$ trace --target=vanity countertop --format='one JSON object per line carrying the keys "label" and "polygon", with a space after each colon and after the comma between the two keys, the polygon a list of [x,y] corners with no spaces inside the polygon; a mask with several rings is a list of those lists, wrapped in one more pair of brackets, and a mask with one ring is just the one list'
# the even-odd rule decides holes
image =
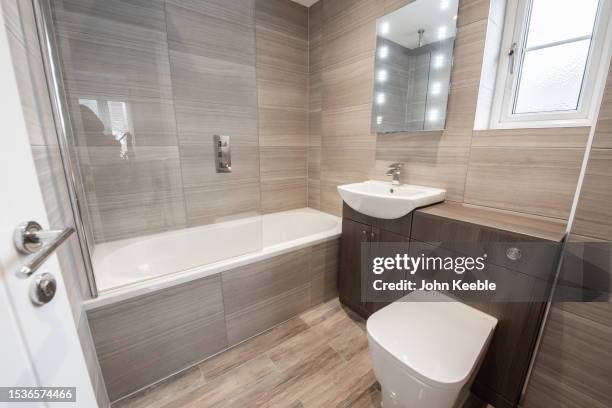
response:
{"label": "vanity countertop", "polygon": [[414,210],[417,213],[427,214],[474,224],[527,236],[560,243],[565,235],[566,221],[554,219],[539,216],[524,214],[465,204],[450,202],[449,201]]}

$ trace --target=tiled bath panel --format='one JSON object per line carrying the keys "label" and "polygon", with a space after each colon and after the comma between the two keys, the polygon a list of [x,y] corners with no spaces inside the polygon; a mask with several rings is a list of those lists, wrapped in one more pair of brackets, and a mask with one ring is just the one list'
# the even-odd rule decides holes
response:
{"label": "tiled bath panel", "polygon": [[313,306],[337,297],[337,277],[339,262],[339,239],[334,239],[186,283],[91,310],[87,313],[103,375],[111,400],[116,400],[197,363],[297,315]]}

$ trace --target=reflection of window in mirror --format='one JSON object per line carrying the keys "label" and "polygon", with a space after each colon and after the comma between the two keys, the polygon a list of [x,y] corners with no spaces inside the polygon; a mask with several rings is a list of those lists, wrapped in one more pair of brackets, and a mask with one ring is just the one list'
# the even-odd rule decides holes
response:
{"label": "reflection of window in mirror", "polygon": [[491,120],[493,128],[515,127],[590,126],[595,111],[597,96],[605,84],[611,44],[610,12],[612,0],[508,0],[507,10]]}
{"label": "reflection of window in mirror", "polygon": [[384,133],[443,129],[445,125],[457,21],[458,0],[417,0],[377,20],[377,30],[373,96],[371,124],[373,132]]}

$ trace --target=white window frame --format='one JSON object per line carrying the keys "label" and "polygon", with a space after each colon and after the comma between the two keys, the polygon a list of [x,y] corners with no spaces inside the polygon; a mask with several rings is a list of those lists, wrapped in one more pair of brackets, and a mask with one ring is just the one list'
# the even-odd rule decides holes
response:
{"label": "white window frame", "polygon": [[[526,39],[528,25],[527,16],[532,0],[508,0],[493,102],[491,113],[491,128],[531,128],[589,126],[593,125],[597,102],[606,82],[612,44],[612,0],[601,0],[596,19],[580,97],[577,110],[567,111],[516,114],[512,112],[523,56],[523,50]],[[511,56],[509,52],[512,48],[513,44],[517,44],[514,59],[514,74],[510,73]]]}

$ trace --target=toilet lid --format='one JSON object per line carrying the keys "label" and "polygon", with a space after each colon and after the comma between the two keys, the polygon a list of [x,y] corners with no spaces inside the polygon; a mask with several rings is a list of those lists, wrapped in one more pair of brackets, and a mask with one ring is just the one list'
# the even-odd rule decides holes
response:
{"label": "toilet lid", "polygon": [[367,321],[368,337],[402,363],[421,380],[433,386],[446,386],[461,385],[468,380],[472,370],[497,323],[497,319],[478,310],[454,300],[438,292],[424,292],[418,291],[410,294],[373,314]]}

